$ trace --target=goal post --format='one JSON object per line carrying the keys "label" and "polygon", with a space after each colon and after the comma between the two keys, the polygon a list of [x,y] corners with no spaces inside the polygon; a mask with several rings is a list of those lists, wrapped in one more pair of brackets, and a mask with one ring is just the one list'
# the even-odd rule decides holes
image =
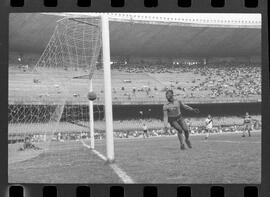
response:
{"label": "goal post", "polygon": [[102,52],[104,71],[104,89],[105,111],[106,131],[106,141],[107,161],[110,162],[114,162],[114,148],[113,129],[113,125],[112,104],[111,83],[111,75],[110,54],[110,48],[109,27],[109,21],[107,16],[102,14],[101,19],[101,25],[102,31],[101,29],[102,35]]}
{"label": "goal post", "polygon": [[[91,149],[95,149],[95,127],[100,133],[99,137],[103,139],[103,130],[105,133],[106,139],[107,161],[114,162],[113,120],[112,113],[112,105],[110,55],[109,20],[105,13],[97,17],[70,18],[66,17],[57,22],[54,32],[37,62],[30,74],[31,80],[19,81],[26,76],[24,72],[12,77],[18,81],[27,85],[27,89],[21,88],[20,91],[9,91],[9,159],[15,160],[22,159],[26,160],[25,154],[31,155],[31,149],[23,149],[23,151],[18,151],[25,141],[30,139],[33,144],[40,148],[37,155],[47,150],[60,150],[65,144],[78,146],[83,145]],[[96,68],[99,61],[100,53],[102,53],[102,58],[104,77],[104,92],[100,91],[97,98],[103,103],[105,111],[103,120],[98,106],[99,120],[95,121],[94,115],[95,113],[94,102],[87,100],[87,92],[95,90],[103,89],[102,84],[94,84],[98,87],[94,87],[92,76],[100,71]],[[79,81],[76,79],[87,79],[87,81]]]}

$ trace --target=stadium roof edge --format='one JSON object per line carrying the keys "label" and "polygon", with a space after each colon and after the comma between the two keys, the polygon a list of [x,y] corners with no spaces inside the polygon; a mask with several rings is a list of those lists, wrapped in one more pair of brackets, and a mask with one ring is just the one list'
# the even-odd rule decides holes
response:
{"label": "stadium roof edge", "polygon": [[235,14],[214,14],[216,15],[210,14],[194,14],[188,14],[164,13],[155,14],[145,13],[100,13],[96,12],[94,13],[42,13],[42,14],[62,16],[65,17],[76,17],[99,16],[103,14],[108,15],[111,21],[121,22],[140,23],[142,24],[161,25],[182,26],[201,27],[238,28],[250,28],[261,29],[261,19],[260,14],[243,14],[239,15]]}
{"label": "stadium roof edge", "polygon": [[[122,22],[116,20],[123,21],[123,17],[119,16],[120,20],[117,16],[110,24],[110,44],[112,56],[143,57],[235,57],[260,56],[261,52],[261,28],[238,28],[234,25],[235,28],[225,28],[228,26],[218,27],[210,27],[210,25],[201,24],[195,27],[194,24],[176,22],[156,21],[150,21],[145,19],[139,20],[132,23]],[[9,41],[10,51],[24,53],[34,53],[38,54],[42,52],[47,45],[54,31],[58,21],[66,17],[81,18],[89,17],[89,14],[74,15],[62,13],[57,14],[45,13],[11,13],[9,19]],[[126,22],[131,18],[125,18]],[[97,14],[92,16],[97,18]],[[175,25],[176,23],[181,25]]]}

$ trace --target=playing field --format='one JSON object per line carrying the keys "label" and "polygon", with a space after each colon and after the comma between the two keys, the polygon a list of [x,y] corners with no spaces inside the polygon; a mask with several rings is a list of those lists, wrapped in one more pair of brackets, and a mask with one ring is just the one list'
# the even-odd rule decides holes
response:
{"label": "playing field", "polygon": [[179,143],[176,136],[162,137],[153,137],[146,139],[141,138],[125,139],[115,139],[115,152],[116,162],[113,166],[106,164],[101,155],[106,155],[105,139],[96,141],[96,152],[91,151],[87,146],[88,142],[75,141],[63,142],[53,142],[49,151],[31,159],[25,161],[9,164],[9,182],[14,183],[120,183],[127,182],[127,177],[131,179],[129,182],[138,183],[250,183],[261,183],[261,132],[254,132],[251,137],[242,138],[240,133],[218,134],[211,135],[208,140],[204,140],[204,135],[191,136],[191,140],[194,148],[183,151],[179,150]]}

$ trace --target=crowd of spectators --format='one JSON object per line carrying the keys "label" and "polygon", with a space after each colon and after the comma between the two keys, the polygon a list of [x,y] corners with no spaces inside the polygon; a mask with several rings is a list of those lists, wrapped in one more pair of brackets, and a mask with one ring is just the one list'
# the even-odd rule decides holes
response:
{"label": "crowd of spectators", "polygon": [[[42,142],[47,141],[47,137],[53,141],[63,142],[72,140],[73,141],[79,141],[83,139],[90,140],[90,133],[85,131],[75,131],[73,132],[58,132],[54,133],[51,137],[44,134],[33,134],[25,135],[27,134],[16,136],[9,136],[9,143],[13,143],[24,142],[24,138],[27,137],[30,139],[31,143]],[[118,130],[114,132],[114,138],[144,138],[143,133],[144,135],[143,128],[139,129],[127,130]],[[232,124],[234,125],[218,125],[214,126],[211,132],[214,133],[238,132],[242,133],[245,128],[243,125]],[[151,129],[147,129],[147,136],[152,137],[164,136],[177,135],[176,129],[170,128],[166,131],[162,128],[158,128],[154,129],[150,128]],[[190,133],[194,135],[206,133],[205,126],[190,126]],[[95,132],[95,140],[105,139],[105,130],[100,130]],[[252,126],[252,130],[261,130],[261,126],[262,126],[260,121],[255,121]]]}
{"label": "crowd of spectators", "polygon": [[[221,126],[214,126],[211,132],[213,133],[217,133],[236,132],[241,132],[244,130],[244,126],[242,125],[229,125],[225,126],[219,125]],[[134,131],[123,131],[115,132],[114,136],[117,138],[126,138],[143,137],[143,131],[141,130],[136,130]],[[153,137],[158,136],[164,136],[173,135],[177,135],[177,133],[175,129],[170,128],[167,131],[163,129],[149,129],[148,131],[148,135]],[[194,126],[190,127],[190,134],[194,134],[194,135],[198,134],[202,134],[206,132],[205,127],[203,126]],[[261,128],[261,124],[258,122],[254,122],[256,123],[252,125],[252,128],[255,130],[260,130]]]}
{"label": "crowd of spectators", "polygon": [[[128,100],[132,100],[132,93],[140,92],[145,92],[144,96],[146,99],[163,96],[162,92],[168,88],[176,90],[174,91],[186,98],[204,98],[204,97],[212,99],[219,98],[238,98],[242,99],[257,98],[261,95],[261,65],[255,64],[239,64],[225,63],[223,64],[214,64],[178,65],[140,65],[134,64],[130,65],[114,64],[112,65],[112,69],[120,72],[133,73],[140,73],[151,74],[152,77],[159,80],[160,75],[156,74],[164,74],[168,73],[168,79],[171,79],[170,83],[166,81],[158,86],[143,88],[125,88],[129,86],[123,82],[123,86],[121,89]],[[182,80],[169,75],[171,73],[184,73],[191,74],[192,78],[188,81],[189,85],[184,87],[181,80]],[[168,86],[163,86],[165,82]],[[115,89],[113,93],[117,93]]]}
{"label": "crowd of spectators", "polygon": [[112,64],[112,68],[113,70],[117,70],[121,72],[132,73],[146,73],[144,72],[151,73],[173,73],[177,71],[180,67],[172,64],[154,65],[136,64]]}
{"label": "crowd of spectators", "polygon": [[[114,63],[111,65],[113,71],[117,71],[121,73],[128,73],[132,74],[141,73],[148,74],[149,82],[154,80],[162,82],[154,85],[152,84],[154,83],[146,84],[139,88],[136,81],[123,80],[122,87],[113,87],[113,100],[117,102],[126,101],[136,102],[139,99],[147,101],[161,100],[165,98],[163,92],[167,89],[172,89],[183,98],[196,99],[235,99],[260,99],[261,91],[261,65],[252,63],[211,63],[205,64],[201,63],[191,64],[179,64],[171,63],[158,65],[140,64],[130,64],[126,63]],[[20,64],[19,67],[24,73],[29,69],[29,65]],[[187,77],[184,86],[181,78],[184,74],[191,77]],[[104,91],[99,89],[97,101],[99,100]],[[167,76],[168,81],[164,81],[164,77],[160,80],[160,74]],[[97,69],[102,69],[101,65],[97,65]],[[177,79],[177,72],[181,77]],[[73,72],[72,67],[68,70]],[[38,82],[35,78],[34,83]]]}
{"label": "crowd of spectators", "polygon": [[245,64],[237,65],[230,64],[221,66],[212,64],[213,65],[205,65],[197,67],[193,72],[202,75],[200,76],[205,76],[204,80],[200,82],[197,86],[193,86],[192,89],[194,91],[211,91],[211,97],[215,98],[220,96],[229,97],[245,97],[257,95],[261,95],[261,67],[258,65],[250,65]]}

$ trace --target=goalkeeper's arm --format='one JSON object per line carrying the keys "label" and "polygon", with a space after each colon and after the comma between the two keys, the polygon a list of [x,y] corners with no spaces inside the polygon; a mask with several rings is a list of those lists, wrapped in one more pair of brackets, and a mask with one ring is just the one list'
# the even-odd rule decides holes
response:
{"label": "goalkeeper's arm", "polygon": [[196,113],[199,113],[200,112],[199,109],[195,108],[193,108],[185,104],[180,101],[179,100],[180,106],[181,107],[185,109],[185,110],[192,111]]}

